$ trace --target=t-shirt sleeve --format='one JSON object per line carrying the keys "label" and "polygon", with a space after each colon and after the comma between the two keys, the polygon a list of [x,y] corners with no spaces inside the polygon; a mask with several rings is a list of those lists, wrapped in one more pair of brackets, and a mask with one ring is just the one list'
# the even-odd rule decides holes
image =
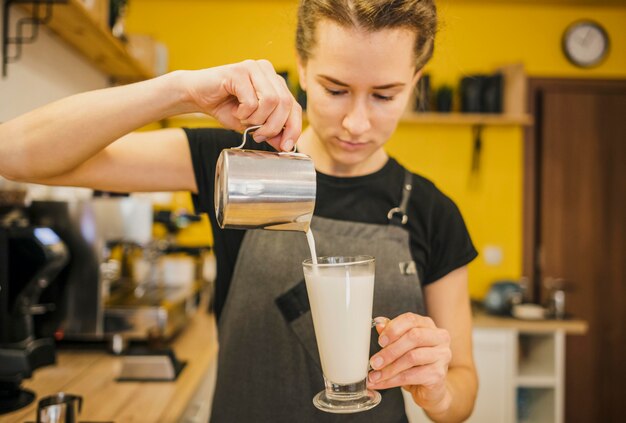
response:
{"label": "t-shirt sleeve", "polygon": [[241,135],[236,132],[218,128],[183,128],[187,136],[195,178],[198,190],[197,194],[192,194],[192,199],[196,213],[209,213],[214,212],[214,201],[213,197],[214,187],[215,170],[217,161],[220,154],[223,149],[233,147],[239,145],[241,141]]}
{"label": "t-shirt sleeve", "polygon": [[474,246],[460,211],[454,202],[438,190],[434,197],[433,206],[431,213],[430,252],[430,259],[425,274],[424,284],[428,284],[436,281],[454,270],[467,264],[477,257],[478,253]]}

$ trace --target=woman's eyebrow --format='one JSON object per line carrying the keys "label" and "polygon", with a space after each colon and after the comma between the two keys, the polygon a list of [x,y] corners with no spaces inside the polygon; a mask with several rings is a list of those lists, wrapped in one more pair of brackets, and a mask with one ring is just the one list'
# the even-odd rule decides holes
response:
{"label": "woman's eyebrow", "polygon": [[349,85],[336,79],[329,76],[323,75],[318,75],[318,77],[332,83],[336,85],[345,87],[349,87]]}
{"label": "woman's eyebrow", "polygon": [[[343,82],[329,76],[325,75],[318,75],[318,77],[328,81],[336,85],[344,87],[349,87],[349,84]],[[394,82],[396,83],[391,83],[378,86],[374,86],[373,89],[388,89],[392,88],[405,86],[406,84],[402,82]]]}

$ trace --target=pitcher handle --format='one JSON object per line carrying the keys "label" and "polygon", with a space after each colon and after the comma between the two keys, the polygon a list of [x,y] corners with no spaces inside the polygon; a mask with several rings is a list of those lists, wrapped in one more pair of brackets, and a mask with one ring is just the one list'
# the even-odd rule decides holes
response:
{"label": "pitcher handle", "polygon": [[[253,132],[262,127],[262,125],[257,125],[255,126],[251,126],[245,129],[243,133],[242,139],[242,143],[238,146],[232,148],[238,149],[242,149],[244,146],[247,140],[247,136],[249,132]],[[290,152],[295,153],[297,149],[297,148],[294,144],[294,149]]]}

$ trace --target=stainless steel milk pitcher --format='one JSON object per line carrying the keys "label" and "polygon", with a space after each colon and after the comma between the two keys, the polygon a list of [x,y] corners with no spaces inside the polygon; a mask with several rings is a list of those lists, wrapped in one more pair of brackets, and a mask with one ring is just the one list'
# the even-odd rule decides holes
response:
{"label": "stainless steel milk pitcher", "polygon": [[309,228],[315,205],[316,189],[316,175],[314,166],[310,157],[296,152],[279,152],[260,151],[243,149],[249,132],[257,129],[261,126],[254,126],[246,129],[243,134],[243,141],[238,147],[222,150],[217,162],[215,180],[215,206],[217,221],[221,228],[285,230],[306,232]]}

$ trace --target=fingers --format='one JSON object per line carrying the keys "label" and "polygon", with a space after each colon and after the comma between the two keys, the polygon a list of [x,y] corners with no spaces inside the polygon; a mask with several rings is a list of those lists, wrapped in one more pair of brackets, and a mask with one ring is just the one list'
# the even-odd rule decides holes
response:
{"label": "fingers", "polygon": [[[407,378],[412,378],[411,384],[423,384],[422,379],[416,379],[412,376],[425,374],[429,376],[438,375],[440,367],[445,374],[451,358],[450,339],[448,332],[438,328],[430,318],[411,313],[407,313],[387,322],[384,326],[376,325],[380,334],[378,343],[384,348],[369,359],[373,370],[369,376],[369,383],[375,386],[374,390],[392,386],[400,386],[399,381],[403,381],[401,385],[407,384]],[[414,368],[430,368],[434,368],[428,371],[424,370],[417,372]]]}
{"label": "fingers", "polygon": [[368,375],[368,383],[377,385],[376,389],[385,389],[378,386],[380,385],[393,383],[398,380],[398,376],[404,373],[410,372],[414,375],[413,368],[431,368],[418,374],[434,377],[426,380],[422,379],[404,380],[402,385],[413,384],[425,384],[437,382],[434,376],[439,376],[436,373],[437,368],[447,369],[447,363],[449,362],[450,354],[449,349],[436,347],[420,347],[422,348],[412,349],[390,364],[378,370],[374,370]]}
{"label": "fingers", "polygon": [[379,343],[384,348],[388,343],[394,342],[407,332],[415,328],[437,328],[431,318],[412,313],[405,313],[389,321],[384,327],[383,331],[380,332]]}
{"label": "fingers", "polygon": [[374,323],[374,327],[375,327],[379,335],[380,335],[390,320],[389,318],[385,317],[375,317],[377,318],[373,319]]}
{"label": "fingers", "polygon": [[[247,116],[241,116],[243,123],[250,126],[264,124],[270,118],[272,113],[279,105],[280,94],[275,81],[276,72],[268,72],[267,65],[261,63],[261,61],[246,61],[244,64],[248,71],[250,80],[254,88],[257,101],[257,107]],[[265,130],[268,131],[270,127]]]}
{"label": "fingers", "polygon": [[226,84],[226,91],[237,98],[238,103],[233,113],[234,117],[241,122],[248,118],[258,107],[259,103],[255,87],[251,79],[248,71],[244,68],[233,67],[229,72],[229,78]]}
{"label": "fingers", "polygon": [[182,102],[178,112],[191,112],[198,111],[215,117],[224,127],[241,131],[250,126],[262,126],[252,135],[257,142],[267,141],[278,150],[290,151],[301,134],[302,126],[302,110],[291,93],[284,79],[276,73],[271,63],[265,60],[249,61],[191,72],[182,71],[176,74],[172,78],[174,88],[180,88],[183,93]]}
{"label": "fingers", "polygon": [[[275,149],[287,151],[291,150],[301,131],[302,122],[301,109],[290,92],[285,80],[276,73],[271,63],[265,60],[258,61],[246,61],[243,65],[248,69],[250,84],[242,83],[246,92],[242,92],[243,98],[238,98],[241,103],[237,111],[237,115],[244,125],[263,125],[254,133],[253,137],[257,142],[268,141]],[[256,101],[250,99],[249,87],[251,83]]]}
{"label": "fingers", "polygon": [[[367,385],[369,389],[377,390],[391,388],[391,387],[420,385],[425,386],[434,386],[441,382],[445,378],[447,370],[442,366],[433,364],[421,366],[413,367],[394,375],[388,379],[381,378],[376,377],[379,372],[371,372],[369,376]],[[376,381],[371,380],[376,378]]]}
{"label": "fingers", "polygon": [[[371,358],[370,361],[372,368],[378,370],[395,362],[409,352],[417,348],[430,347],[434,347],[442,345],[447,346],[449,343],[449,336],[447,331],[439,329],[423,328],[414,328],[408,330],[399,338],[388,344]],[[385,333],[386,329],[382,332]]]}
{"label": "fingers", "polygon": [[302,130],[302,108],[295,100],[292,104],[291,110],[283,129],[283,132],[277,136],[268,140],[268,142],[276,148],[279,146],[284,151],[291,151],[299,138]]}

